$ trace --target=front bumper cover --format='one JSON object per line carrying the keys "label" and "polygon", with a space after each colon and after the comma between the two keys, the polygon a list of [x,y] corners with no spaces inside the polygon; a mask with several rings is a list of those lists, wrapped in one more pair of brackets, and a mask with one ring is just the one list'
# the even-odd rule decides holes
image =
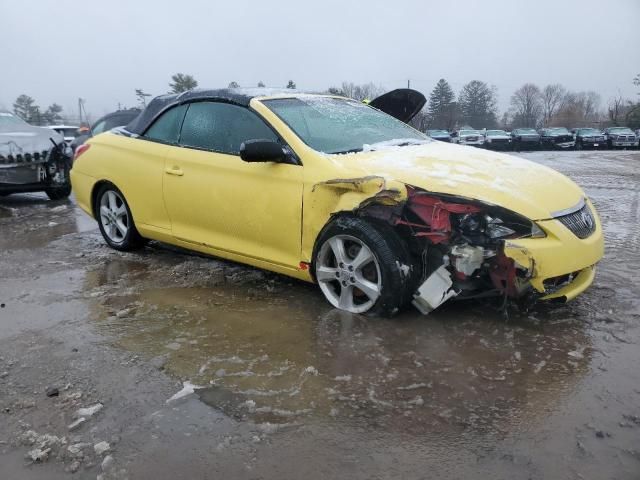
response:
{"label": "front bumper cover", "polygon": [[[518,268],[527,272],[529,279],[529,283],[535,292],[544,300],[562,298],[570,301],[583,291],[592,283],[595,276],[595,266],[604,254],[604,238],[601,223],[591,203],[587,201],[596,222],[595,231],[588,237],[582,240],[575,235],[557,219],[551,219],[541,220],[536,222],[545,232],[547,236],[543,238],[510,240],[505,242],[504,249],[505,256],[512,259]],[[545,285],[546,281],[572,274],[571,281],[557,290],[549,291]]]}

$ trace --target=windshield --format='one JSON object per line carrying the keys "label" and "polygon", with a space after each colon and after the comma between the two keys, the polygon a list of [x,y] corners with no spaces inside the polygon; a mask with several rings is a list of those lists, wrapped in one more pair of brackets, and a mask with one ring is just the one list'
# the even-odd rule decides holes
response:
{"label": "windshield", "polygon": [[591,128],[586,128],[588,129],[580,129],[579,132],[580,134],[595,135],[600,135],[602,134],[599,130]]}
{"label": "windshield", "polygon": [[537,134],[536,130],[531,128],[525,128],[523,129],[518,129],[517,132],[521,134]]}
{"label": "windshield", "polygon": [[488,130],[486,133],[487,136],[506,136],[508,135],[505,131],[501,130]]}
{"label": "windshield", "polygon": [[432,136],[435,135],[449,135],[449,133],[445,130],[429,130],[427,133]]}
{"label": "windshield", "polygon": [[459,133],[460,136],[479,135],[482,133],[476,130],[461,130]]}
{"label": "windshield", "polygon": [[56,128],[52,128],[56,131],[61,134],[65,137],[74,137],[77,135],[78,127],[62,128],[58,127]]}
{"label": "windshield", "polygon": [[615,127],[609,129],[609,132],[614,133],[633,133],[630,128],[624,127]]}
{"label": "windshield", "polygon": [[362,151],[365,147],[384,142],[389,145],[401,145],[428,142],[428,137],[396,119],[362,103],[350,100],[326,97],[303,97],[266,100],[262,102],[277,115],[310,147],[317,151],[332,154]]}
{"label": "windshield", "polygon": [[566,128],[562,127],[555,127],[550,129],[549,128],[550,132],[557,134],[568,134],[570,133]]}
{"label": "windshield", "polygon": [[22,126],[29,125],[25,121],[7,112],[0,112],[0,127],[18,126]]}

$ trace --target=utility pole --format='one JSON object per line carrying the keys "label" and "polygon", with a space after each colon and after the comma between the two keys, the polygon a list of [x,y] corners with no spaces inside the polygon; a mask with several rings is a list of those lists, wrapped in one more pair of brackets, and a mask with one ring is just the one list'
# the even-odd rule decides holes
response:
{"label": "utility pole", "polygon": [[86,111],[84,107],[85,100],[81,98],[78,98],[78,110],[79,122],[80,126],[83,122],[82,123],[83,118],[83,114],[84,112],[84,117],[87,124],[88,124],[88,118],[86,114]]}
{"label": "utility pole", "polygon": [[408,78],[407,83],[407,88],[410,89],[410,81]]}

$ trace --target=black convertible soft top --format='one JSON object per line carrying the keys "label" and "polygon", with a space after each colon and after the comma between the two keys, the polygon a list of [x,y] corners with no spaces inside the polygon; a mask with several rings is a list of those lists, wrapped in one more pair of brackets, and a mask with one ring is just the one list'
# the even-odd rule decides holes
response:
{"label": "black convertible soft top", "polygon": [[[295,95],[307,92],[289,89],[254,88],[228,88],[226,89],[196,89],[177,94],[168,94],[159,96],[153,99],[145,109],[130,123],[125,127],[124,131],[134,135],[141,135],[146,130],[159,114],[171,106],[191,101],[206,100],[223,101],[247,107],[253,98],[282,94]],[[398,89],[387,93],[373,100],[370,105],[382,111],[387,113],[404,122],[411,120],[422,108],[426,102],[425,96],[415,90],[405,89]]]}
{"label": "black convertible soft top", "polygon": [[196,100],[210,100],[223,101],[243,106],[248,106],[252,98],[257,97],[281,94],[289,94],[294,95],[303,93],[297,90],[287,89],[257,88],[236,88],[228,89],[197,89],[191,90],[178,94],[168,94],[159,96],[153,99],[143,111],[130,123],[124,129],[134,135],[141,135],[150,125],[159,114],[170,106]]}

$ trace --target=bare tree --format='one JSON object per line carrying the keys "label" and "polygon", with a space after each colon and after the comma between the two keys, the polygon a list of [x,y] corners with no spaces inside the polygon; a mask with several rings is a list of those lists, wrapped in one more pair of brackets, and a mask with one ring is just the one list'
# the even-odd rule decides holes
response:
{"label": "bare tree", "polygon": [[550,124],[555,114],[561,109],[566,97],[566,89],[560,84],[551,84],[544,87],[541,93],[542,111],[542,121],[545,126]]}
{"label": "bare tree", "polygon": [[430,126],[431,118],[426,108],[424,108],[414,116],[409,122],[409,124],[419,131],[425,132]]}
{"label": "bare tree", "polygon": [[557,113],[554,123],[561,124],[569,127],[584,126],[599,122],[601,118],[600,107],[600,96],[595,92],[590,91],[586,92],[568,92],[562,107]]}
{"label": "bare tree", "polygon": [[599,111],[601,100],[601,98],[599,94],[593,91],[589,91],[587,92],[583,92],[584,110],[584,114],[585,120],[592,122],[596,120],[599,115]]}
{"label": "bare tree", "polygon": [[515,127],[529,127],[533,128],[539,125],[543,110],[542,97],[540,89],[535,84],[527,83],[514,92],[510,100],[510,103],[513,110],[513,122]]}
{"label": "bare tree", "polygon": [[619,126],[619,122],[620,120],[626,112],[626,102],[620,94],[610,100],[608,106],[608,116],[613,126]]}
{"label": "bare tree", "polygon": [[344,96],[360,101],[365,100],[371,100],[385,93],[385,89],[372,83],[358,85],[351,82],[343,82],[340,90]]}
{"label": "bare tree", "polygon": [[499,127],[505,130],[509,130],[510,128],[511,122],[511,118],[508,111],[507,113],[506,110],[503,114],[501,119],[499,123]]}

